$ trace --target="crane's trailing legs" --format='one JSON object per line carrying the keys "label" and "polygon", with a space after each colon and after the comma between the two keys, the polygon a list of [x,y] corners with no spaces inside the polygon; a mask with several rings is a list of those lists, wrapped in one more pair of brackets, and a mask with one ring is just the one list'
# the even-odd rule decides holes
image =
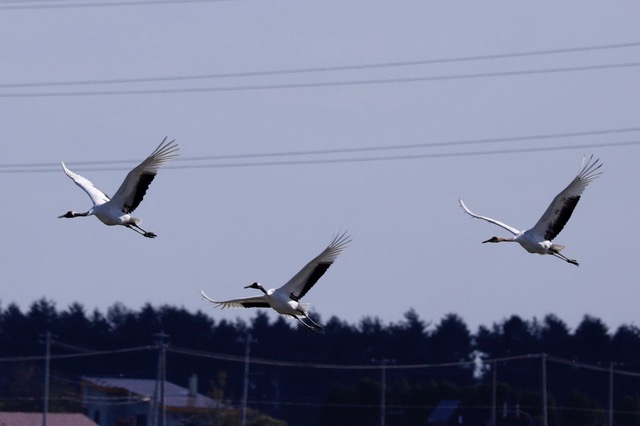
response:
{"label": "crane's trailing legs", "polygon": [[321,333],[325,333],[324,327],[318,324],[314,321],[307,315],[303,314],[305,317],[311,324],[309,324],[298,317],[293,315],[292,316],[302,324],[306,327],[315,332]]}
{"label": "crane's trailing legs", "polygon": [[552,252],[551,254],[567,262],[576,266],[579,266],[579,264],[576,260],[572,259],[570,259],[560,253],[556,252]]}
{"label": "crane's trailing legs", "polygon": [[132,223],[133,224],[130,224],[124,225],[128,228],[133,230],[141,235],[142,235],[148,238],[156,238],[157,235],[155,233],[146,231],[141,228],[137,225]]}

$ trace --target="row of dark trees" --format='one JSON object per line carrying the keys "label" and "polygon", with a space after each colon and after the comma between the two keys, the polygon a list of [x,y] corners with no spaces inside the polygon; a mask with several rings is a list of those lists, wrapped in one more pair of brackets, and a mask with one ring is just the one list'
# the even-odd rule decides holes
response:
{"label": "row of dark trees", "polygon": [[[43,335],[49,330],[53,335],[52,354],[69,354],[121,348],[143,347],[138,351],[76,358],[54,358],[52,365],[52,388],[57,397],[50,405],[55,410],[80,410],[79,382],[81,376],[118,376],[154,378],[156,373],[155,334],[162,332],[170,336],[167,379],[184,386],[192,373],[199,375],[200,390],[237,405],[242,393],[245,344],[249,331],[254,342],[251,347],[252,359],[278,361],[251,364],[250,406],[294,424],[304,424],[367,425],[378,423],[382,381],[381,371],[384,363],[388,424],[424,424],[432,408],[442,399],[457,399],[481,412],[480,417],[490,415],[494,389],[492,369],[496,369],[498,384],[496,394],[504,414],[513,412],[513,406],[527,414],[518,420],[501,419],[520,425],[541,415],[541,353],[549,354],[563,361],[576,361],[575,367],[564,362],[548,363],[546,374],[549,382],[550,425],[602,424],[608,404],[609,375],[598,370],[579,367],[583,364],[640,373],[640,328],[625,324],[612,332],[600,319],[587,315],[573,331],[555,315],[529,321],[515,315],[472,333],[461,317],[450,313],[434,324],[425,321],[410,309],[398,323],[383,324],[379,319],[368,317],[353,325],[334,317],[325,322],[326,334],[316,334],[281,316],[274,320],[259,311],[250,322],[218,320],[204,314],[170,306],[154,307],[148,304],[135,311],[117,303],[105,312],[88,312],[78,303],[59,311],[53,302],[44,299],[34,302],[24,313],[13,303],[0,311],[0,410],[40,410],[42,399],[42,361],[25,358],[44,354]],[[632,374],[616,376],[615,396],[617,425],[640,425],[640,378]],[[504,359],[496,364],[432,366],[475,359]],[[238,360],[225,360],[215,354],[239,355]],[[302,368],[299,363],[318,364],[322,368]],[[403,368],[416,364],[430,364],[424,368]],[[530,359],[517,356],[531,354]]]}

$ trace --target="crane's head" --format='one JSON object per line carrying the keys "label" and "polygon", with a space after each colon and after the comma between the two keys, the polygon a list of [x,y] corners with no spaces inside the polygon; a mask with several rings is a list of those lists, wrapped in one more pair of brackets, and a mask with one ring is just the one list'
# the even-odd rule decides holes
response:
{"label": "crane's head", "polygon": [[495,236],[481,243],[495,243],[504,242],[513,241],[513,239],[503,237]]}
{"label": "crane's head", "polygon": [[251,288],[260,290],[264,293],[267,294],[266,290],[263,287],[259,282],[255,282],[243,288]]}
{"label": "crane's head", "polygon": [[60,216],[57,217],[59,218],[68,218],[81,217],[85,217],[90,215],[94,213],[90,209],[89,211],[82,213],[81,212],[69,211],[66,213]]}
{"label": "crane's head", "polygon": [[258,289],[262,288],[262,286],[259,282],[255,282],[249,285],[244,287],[245,288],[251,288]]}

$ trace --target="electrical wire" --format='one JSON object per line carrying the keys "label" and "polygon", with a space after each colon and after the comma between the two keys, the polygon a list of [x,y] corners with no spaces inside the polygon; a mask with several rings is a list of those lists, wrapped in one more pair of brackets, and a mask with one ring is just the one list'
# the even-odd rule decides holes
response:
{"label": "electrical wire", "polygon": [[[627,127],[623,128],[602,129],[581,131],[550,133],[504,137],[455,140],[451,141],[433,142],[415,144],[383,145],[368,147],[361,147],[289,151],[269,152],[207,156],[178,157],[174,162],[191,162],[195,161],[264,158],[321,155],[400,150],[471,145],[481,145],[495,143],[518,142],[590,136],[598,136],[614,134],[640,132],[640,127]],[[140,160],[100,160],[96,161],[76,161],[69,163],[78,166],[113,165],[120,164],[135,164]],[[38,163],[0,163],[0,168],[28,168],[59,167],[58,162]]]}
{"label": "electrical wire", "polygon": [[143,89],[111,90],[72,91],[48,92],[24,92],[0,93],[0,98],[47,98],[70,97],[106,96],[177,94],[222,93],[301,89],[327,88],[416,83],[422,83],[440,81],[447,81],[539,75],[548,75],[561,73],[612,70],[617,69],[627,69],[640,67],[640,62],[626,62],[624,63],[601,64],[577,66],[506,71],[485,72],[462,74],[447,74],[431,76],[350,80],[338,80],[322,82],[292,83],[283,83],[209,87],[167,88]]}
{"label": "electrical wire", "polygon": [[[306,165],[337,164],[379,162],[406,160],[473,157],[493,155],[516,154],[560,151],[582,149],[627,147],[640,145],[640,140],[632,141],[601,143],[581,144],[546,147],[506,149],[500,149],[481,151],[474,151],[439,153],[397,155],[393,156],[339,158],[306,160],[294,160],[272,161],[241,163],[212,164],[167,165],[164,169],[210,169],[283,166]],[[34,168],[22,169],[6,169],[0,169],[0,174],[37,173],[58,173],[59,169],[38,169]],[[103,172],[108,171],[128,171],[127,167],[99,167],[97,168],[81,168],[77,171]]]}
{"label": "electrical wire", "polygon": [[85,348],[72,345],[68,344],[52,339],[50,344],[58,346],[78,352],[85,352],[83,353],[91,352],[91,350]]}
{"label": "electrical wire", "polygon": [[249,71],[170,76],[109,79],[102,79],[34,82],[28,83],[8,83],[0,84],[0,88],[56,87],[65,86],[102,85],[161,82],[229,78],[301,74],[388,68],[466,62],[471,62],[537,56],[553,55],[640,47],[640,42],[627,42],[623,43],[585,46],[553,49],[547,49],[479,55],[404,61],[391,61],[374,63],[312,67],[305,68],[279,69],[259,71]]}
{"label": "electrical wire", "polygon": [[[482,359],[483,364],[501,363],[522,360],[532,360],[546,357],[546,361],[603,372],[640,378],[640,373],[636,372],[602,367],[597,365],[584,363],[542,353],[537,354],[528,354]],[[360,364],[329,364],[275,360],[251,357],[252,364],[298,368],[344,370],[380,370],[382,365]],[[476,365],[477,360],[443,363],[397,364],[385,364],[384,369],[391,370],[430,369],[437,368],[468,367]],[[241,355],[234,355],[214,353],[191,349],[170,346],[166,351],[178,354],[242,363],[246,362],[246,358]]]}
{"label": "electrical wire", "polygon": [[178,161],[193,161],[238,159],[299,156],[337,154],[368,152],[402,150],[427,148],[478,145],[494,143],[519,142],[537,140],[543,140],[602,135],[636,132],[640,131],[640,127],[631,127],[629,128],[603,129],[599,130],[567,132],[506,137],[471,139],[413,144],[387,145],[381,145],[370,147],[336,148],[332,149],[299,151],[291,151],[267,153],[257,153],[210,156],[187,157]]}
{"label": "electrical wire", "polygon": [[[378,370],[382,368],[390,370],[427,369],[475,366],[479,360],[462,361],[442,363],[396,364],[373,365],[369,364],[332,364],[286,361],[251,357],[252,364],[312,369],[353,370]],[[622,375],[636,378],[640,378],[640,372],[614,369],[614,364],[610,364],[608,368],[595,364],[590,364],[543,353],[534,353],[494,358],[484,358],[479,361],[487,365],[517,361],[543,359],[547,362],[565,365],[575,368],[586,369],[603,373]],[[241,355],[221,354],[186,348],[168,346],[167,351],[177,354],[242,363],[246,362],[246,357]],[[145,346],[104,351],[93,351],[83,348],[87,353],[64,355],[52,355],[51,359],[70,358],[121,353],[153,349],[158,350],[159,346]],[[144,397],[103,397],[97,396],[88,398],[94,402],[101,401],[111,405],[128,404],[146,400]],[[43,360],[47,356],[23,356],[21,357],[8,357],[0,358],[0,362],[17,362]],[[15,400],[37,400],[40,398],[30,397],[10,397],[6,399]],[[74,393],[57,399],[78,400]],[[296,402],[283,402],[289,405],[307,405],[316,403]],[[69,383],[77,384],[81,382],[55,377],[56,379]],[[555,407],[564,410],[574,410],[574,407]],[[409,408],[412,406],[398,405],[394,407]],[[59,345],[74,347],[60,342],[55,342]],[[177,394],[170,394],[166,397],[181,396]],[[263,402],[255,400],[254,404],[262,404]]]}
{"label": "electrical wire", "polygon": [[[49,9],[89,8],[123,6],[145,6],[158,5],[177,4],[200,3],[214,3],[238,1],[241,0],[147,0],[149,1],[141,0],[132,1],[131,0],[122,2],[114,1],[106,1],[91,3],[86,1],[75,3],[63,3],[41,4],[23,4],[0,6],[0,10],[26,10]],[[15,3],[23,3],[20,1],[15,1]]]}
{"label": "electrical wire", "polygon": [[[317,369],[342,370],[379,370],[383,367],[379,365],[363,364],[323,364],[306,362],[284,361],[252,357],[250,363],[255,364],[274,366]],[[241,355],[233,355],[208,352],[192,349],[170,346],[166,351],[178,354],[214,359],[224,361],[238,362],[242,363],[246,362],[246,358]],[[470,361],[462,361],[441,363],[403,364],[385,364],[384,368],[388,370],[405,370],[475,366],[477,362],[475,359]],[[567,364],[573,366],[578,365],[575,361],[553,356],[549,356],[546,354],[524,354],[505,357],[486,359],[482,359],[483,364],[501,363],[511,361],[539,359],[544,356],[547,357],[547,361]],[[610,369],[588,364],[579,364],[597,371],[611,372]],[[618,374],[624,374],[635,377],[640,377],[640,373],[630,371],[614,370]]]}
{"label": "electrical wire", "polygon": [[[64,359],[85,357],[94,356],[98,356],[118,354],[157,349],[157,346],[140,346],[142,347],[137,347],[111,350],[95,351],[73,354],[50,355],[50,359]],[[46,355],[39,355],[35,356],[22,356],[0,357],[0,363],[6,362],[41,361],[47,359]]]}
{"label": "electrical wire", "polygon": [[609,373],[614,373],[618,375],[622,375],[632,377],[640,377],[640,373],[628,371],[620,370],[615,370],[610,367],[604,367],[597,365],[589,364],[572,360],[568,360],[563,358],[553,356],[549,356],[549,360],[554,362],[571,366],[577,368],[588,369],[594,371]]}

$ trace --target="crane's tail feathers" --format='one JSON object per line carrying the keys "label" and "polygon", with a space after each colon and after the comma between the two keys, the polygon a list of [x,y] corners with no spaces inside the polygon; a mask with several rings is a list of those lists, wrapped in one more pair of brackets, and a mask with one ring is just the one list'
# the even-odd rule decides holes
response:
{"label": "crane's tail feathers", "polygon": [[558,244],[553,244],[550,246],[550,250],[555,253],[559,253],[561,251],[565,248],[565,246]]}
{"label": "crane's tail feathers", "polygon": [[299,303],[298,306],[301,311],[303,311],[305,315],[308,315],[309,310],[311,306],[311,304],[309,303]]}
{"label": "crane's tail feathers", "polygon": [[141,224],[142,224],[142,220],[138,218],[132,217],[130,217],[129,222],[129,223],[133,225],[138,226]]}

